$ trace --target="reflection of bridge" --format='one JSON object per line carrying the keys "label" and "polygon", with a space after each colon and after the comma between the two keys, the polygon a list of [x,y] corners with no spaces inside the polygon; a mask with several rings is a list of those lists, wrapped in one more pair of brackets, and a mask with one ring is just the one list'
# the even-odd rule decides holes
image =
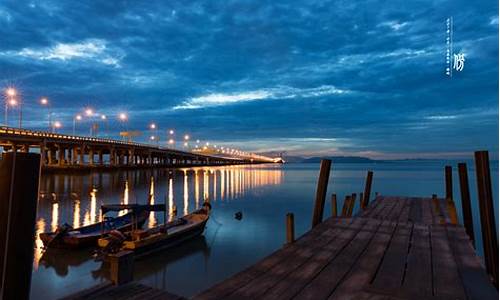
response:
{"label": "reflection of bridge", "polygon": [[178,150],[147,144],[92,137],[77,136],[7,127],[0,127],[0,146],[3,146],[4,151],[18,151],[27,152],[36,147],[42,156],[42,166],[46,169],[67,169],[116,168],[162,167],[173,167],[196,166],[249,164],[278,162],[281,160],[253,154],[237,155],[208,155]]}

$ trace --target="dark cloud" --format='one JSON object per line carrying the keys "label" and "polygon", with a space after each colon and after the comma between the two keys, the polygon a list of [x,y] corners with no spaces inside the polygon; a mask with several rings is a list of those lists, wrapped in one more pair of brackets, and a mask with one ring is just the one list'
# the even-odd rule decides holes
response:
{"label": "dark cloud", "polygon": [[[37,107],[36,100],[41,96],[49,96],[55,117],[64,122],[66,131],[70,131],[73,116],[88,105],[109,116],[110,131],[115,133],[123,127],[114,119],[118,112],[125,111],[130,115],[130,128],[144,128],[153,120],[163,129],[174,128],[198,138],[252,150],[279,149],[299,154],[329,153],[358,153],[375,156],[426,156],[435,151],[447,156],[484,148],[498,152],[498,3],[494,1],[413,1],[402,4],[389,1],[233,1],[23,1],[7,0],[0,3],[0,79],[3,86],[16,85],[22,92],[25,114],[31,128],[45,127],[46,112]],[[451,79],[444,76],[445,20],[451,16],[455,19],[455,50],[466,54],[465,70]],[[86,134],[83,123],[77,129]]]}

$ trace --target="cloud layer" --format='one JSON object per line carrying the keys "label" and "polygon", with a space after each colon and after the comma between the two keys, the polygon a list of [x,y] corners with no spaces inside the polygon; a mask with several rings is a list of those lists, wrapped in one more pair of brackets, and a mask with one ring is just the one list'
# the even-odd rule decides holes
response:
{"label": "cloud layer", "polygon": [[[447,157],[482,149],[498,152],[498,4],[494,1],[473,2],[462,0],[430,0],[396,3],[333,1],[152,1],[137,3],[129,1],[23,1],[8,0],[0,2],[0,79],[2,86],[15,85],[21,92],[28,127],[45,128],[48,114],[36,104],[40,96],[50,98],[54,118],[62,121],[69,133],[73,116],[87,106],[109,116],[108,133],[115,135],[125,126],[115,120],[118,112],[128,112],[130,128],[145,129],[153,120],[163,130],[174,128],[198,138],[252,150],[280,149],[295,154],[353,153],[382,157],[428,157],[433,153]],[[454,73],[452,80],[444,75],[445,41],[445,20],[451,16],[454,20],[454,51],[467,54],[464,71]],[[90,120],[77,125],[77,132],[87,133]]]}

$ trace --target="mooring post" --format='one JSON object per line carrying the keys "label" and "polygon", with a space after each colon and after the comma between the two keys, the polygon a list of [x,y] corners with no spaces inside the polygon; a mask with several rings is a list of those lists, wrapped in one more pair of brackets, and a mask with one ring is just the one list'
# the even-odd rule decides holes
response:
{"label": "mooring post", "polygon": [[4,153],[0,165],[0,299],[29,299],[33,259],[35,227],[40,171],[40,155],[36,153],[22,153],[11,152]]}
{"label": "mooring post", "polygon": [[354,205],[355,207],[355,203],[357,195],[358,194],[354,193],[351,196],[349,206],[348,215],[351,216],[352,216]]}
{"label": "mooring post", "polygon": [[336,194],[332,194],[331,200],[332,216],[333,217],[337,217],[338,212],[337,211],[337,199]]}
{"label": "mooring post", "polygon": [[134,256],[133,251],[121,251],[117,253],[109,255],[110,269],[110,278],[114,285],[121,285],[129,282],[133,280],[134,260]]}
{"label": "mooring post", "polygon": [[373,176],[373,172],[372,171],[368,171],[367,174],[365,186],[363,203],[363,207],[367,207],[369,203],[370,196],[372,183]]}
{"label": "mooring post", "polygon": [[287,213],[286,218],[286,243],[289,244],[293,243],[295,241],[294,234],[295,233],[294,226],[294,214],[292,213]]}
{"label": "mooring post", "polygon": [[471,205],[469,186],[468,180],[467,167],[465,163],[459,163],[458,166],[459,178],[460,184],[461,198],[463,218],[463,223],[467,233],[472,242],[472,244],[475,248],[475,241],[473,225],[473,221]]}
{"label": "mooring post", "polygon": [[452,178],[452,167],[450,166],[445,166],[445,178],[446,194],[445,199],[453,199],[453,195]]}
{"label": "mooring post", "polygon": [[360,193],[359,204],[361,209],[362,209],[366,208],[362,206],[364,205],[363,203],[363,192]]}
{"label": "mooring post", "polygon": [[324,207],[325,200],[327,191],[329,177],[331,164],[331,160],[323,159],[321,161],[319,178],[317,187],[315,204],[314,205],[312,223],[312,228],[322,222]]}
{"label": "mooring post", "polygon": [[351,200],[350,201],[351,196],[346,196],[344,202],[342,209],[342,216],[344,217],[348,216],[349,207]]}
{"label": "mooring post", "polygon": [[475,159],[477,182],[478,198],[480,211],[481,227],[484,253],[487,272],[492,276],[495,285],[498,289],[498,244],[494,212],[493,197],[490,172],[488,151],[475,151]]}

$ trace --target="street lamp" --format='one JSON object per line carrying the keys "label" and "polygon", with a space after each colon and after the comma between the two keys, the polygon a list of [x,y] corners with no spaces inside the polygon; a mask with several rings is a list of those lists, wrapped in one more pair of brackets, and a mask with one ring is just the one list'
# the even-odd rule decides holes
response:
{"label": "street lamp", "polygon": [[62,125],[60,121],[55,121],[53,125],[53,132],[55,133],[58,131],[56,130],[62,127]]}
{"label": "street lamp", "polygon": [[40,99],[40,103],[41,105],[46,107],[48,112],[48,128],[50,132],[52,126],[51,123],[51,117],[50,104],[47,98],[45,97],[44,97]]}
{"label": "street lamp", "polygon": [[14,97],[18,96],[17,95],[17,90],[12,87],[8,87],[10,88],[5,89],[6,101],[5,100],[4,122],[7,127],[8,125],[8,108],[10,104],[12,107],[12,103],[16,104],[16,101]]}
{"label": "street lamp", "polygon": [[[128,133],[128,126],[127,122],[128,120],[128,116],[127,114],[122,112],[118,116],[119,120],[123,123],[121,124],[125,124],[125,128]],[[122,137],[125,138],[125,136]]]}
{"label": "street lamp", "polygon": [[82,120],[82,116],[78,114],[73,118],[73,135],[75,135],[76,127],[76,121],[80,121]]}
{"label": "street lamp", "polygon": [[107,137],[109,129],[108,127],[107,116],[103,114],[102,113],[101,117],[100,117],[103,122],[105,126],[106,131],[105,134]]}
{"label": "street lamp", "polygon": [[90,117],[91,116],[93,115],[93,110],[91,108],[87,108],[86,110],[85,108],[85,114]]}

